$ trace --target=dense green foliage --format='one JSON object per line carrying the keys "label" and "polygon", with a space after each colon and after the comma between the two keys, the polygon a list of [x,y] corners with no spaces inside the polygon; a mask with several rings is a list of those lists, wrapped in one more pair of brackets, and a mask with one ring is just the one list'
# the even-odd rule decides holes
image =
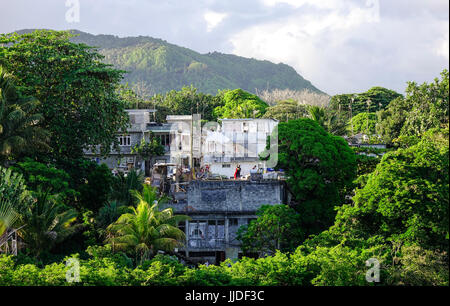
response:
{"label": "dense green foliage", "polygon": [[0,199],[0,236],[1,238],[8,228],[10,228],[14,225],[17,220],[19,216],[17,212],[14,210],[13,206],[10,202],[5,199]]}
{"label": "dense green foliage", "polygon": [[47,149],[48,132],[38,125],[43,121],[43,116],[36,112],[40,102],[33,98],[24,96],[19,92],[14,83],[12,75],[8,74],[0,64],[0,164],[4,164],[6,161],[18,156],[21,153],[29,152]]}
{"label": "dense green foliage", "polygon": [[402,95],[394,91],[381,87],[373,87],[366,92],[357,94],[342,94],[333,96],[330,101],[330,105],[333,109],[338,110],[344,112],[349,112],[351,108],[352,115],[356,115],[361,112],[375,112],[382,109],[386,108],[389,103],[393,100],[397,98],[402,97]]}
{"label": "dense green foliage", "polygon": [[369,136],[372,136],[376,134],[377,117],[376,113],[372,113],[362,112],[355,116],[351,119],[347,126],[348,133],[351,135],[352,133],[355,134],[363,133]]}
{"label": "dense green foliage", "polygon": [[163,146],[161,144],[159,138],[155,137],[151,131],[150,133],[148,143],[143,136],[140,143],[131,148],[131,152],[138,154],[145,162],[145,175],[150,177],[150,164],[153,157],[164,155],[165,151]]}
{"label": "dense green foliage", "polygon": [[71,224],[76,220],[77,212],[73,209],[69,209],[63,205],[59,194],[52,195],[47,191],[39,191],[34,194],[34,202],[26,208],[21,215],[21,222],[25,225],[20,231],[21,236],[27,244],[27,249],[33,254],[37,256],[41,255],[45,251],[50,251],[57,243],[61,242],[73,233],[76,228]]}
{"label": "dense green foliage", "polygon": [[82,149],[90,145],[99,145],[102,153],[110,152],[111,144],[118,142],[115,134],[110,132],[126,128],[128,117],[124,110],[124,105],[114,92],[122,77],[122,71],[116,70],[101,62],[102,56],[86,45],[71,43],[68,39],[72,36],[66,32],[59,32],[44,30],[22,35],[12,34],[4,34],[0,36],[0,62],[14,77],[17,85],[24,95],[33,96],[41,102],[37,109],[44,119],[41,125],[51,133],[50,141],[51,151],[54,155],[74,158],[82,156]]}
{"label": "dense green foliage", "polygon": [[346,121],[346,114],[338,112],[333,109],[329,107],[324,107],[316,106],[312,105],[307,107],[307,117],[312,119],[328,132],[332,134],[341,136],[347,134],[345,129],[346,125],[345,119]]}
{"label": "dense green foliage", "polygon": [[186,216],[182,215],[174,215],[172,208],[161,209],[161,201],[157,201],[155,188],[149,185],[145,185],[142,194],[135,193],[138,200],[137,207],[130,207],[130,212],[122,215],[112,224],[107,227],[110,234],[107,240],[112,246],[113,249],[129,251],[133,254],[141,261],[147,259],[155,255],[158,250],[172,251],[176,246],[182,246],[185,239],[185,233],[177,228],[178,222],[184,221],[190,219]]}
{"label": "dense green foliage", "polygon": [[47,191],[53,194],[60,194],[73,200],[78,194],[74,189],[70,188],[70,177],[68,173],[61,169],[54,168],[54,165],[41,163],[33,160],[29,158],[25,158],[24,162],[19,162],[9,168],[23,175],[29,190],[37,191],[39,189],[43,191]]}
{"label": "dense green foliage", "polygon": [[345,197],[351,189],[352,183],[356,176],[356,163],[354,154],[343,138],[329,134],[312,119],[300,119],[278,124],[278,131],[279,146],[278,153],[278,167],[284,169],[288,177],[287,181],[291,192],[295,198],[297,205],[296,210],[300,213],[302,226],[306,235],[319,232],[327,228],[334,218],[334,207],[343,203]]}
{"label": "dense green foliage", "polygon": [[224,105],[217,107],[214,111],[214,115],[218,118],[236,119],[237,118],[258,118],[262,117],[265,113],[268,105],[257,96],[253,94],[246,92],[241,89],[232,90],[224,92],[223,97]]}
{"label": "dense green foliage", "polygon": [[31,200],[30,193],[27,189],[25,181],[22,175],[18,173],[12,171],[12,169],[7,169],[0,166],[0,203],[8,203],[12,208],[15,212],[21,213],[29,204]]}
{"label": "dense green foliage", "polygon": [[279,121],[287,121],[300,118],[306,116],[307,112],[305,105],[300,105],[297,101],[291,100],[283,100],[278,102],[273,106],[271,106],[266,109],[266,113],[264,114],[263,118],[270,118],[275,119]]}
{"label": "dense green foliage", "polygon": [[449,124],[449,73],[445,69],[441,74],[441,79],[436,78],[433,83],[425,83],[418,85],[414,82],[409,82],[406,91],[406,97],[393,100],[385,110],[378,113],[379,121],[377,128],[378,133],[382,136],[385,141],[391,142],[400,136],[420,136],[429,129],[442,127]]}
{"label": "dense green foliage", "polygon": [[268,61],[262,61],[214,52],[206,54],[200,54],[192,50],[174,45],[161,40],[142,36],[121,38],[110,35],[93,35],[86,33],[75,31],[73,32],[80,35],[71,39],[73,42],[82,43],[92,46],[99,47],[100,51],[105,57],[104,61],[115,66],[116,68],[127,71],[124,80],[131,84],[143,83],[146,95],[163,94],[172,90],[181,90],[183,87],[193,85],[202,92],[214,95],[218,90],[240,88],[254,93],[256,88],[260,90],[269,89],[287,89],[297,90],[308,89],[314,92],[321,92],[315,87],[302,77],[290,66],[283,64],[274,64]]}
{"label": "dense green foliage", "polygon": [[144,180],[144,173],[138,172],[134,169],[130,170],[126,176],[122,173],[118,173],[113,182],[112,187],[112,193],[111,195],[112,199],[116,200],[122,203],[127,206],[131,206],[134,202],[134,198],[132,195],[131,191],[141,192],[143,188],[142,183]]}
{"label": "dense green foliage", "polygon": [[426,249],[436,248],[442,251],[448,250],[449,210],[449,151],[448,142],[440,143],[432,139],[437,136],[430,135],[413,147],[389,152],[385,154],[373,173],[369,174],[366,184],[361,189],[357,189],[353,199],[354,203],[342,207],[337,218],[337,226],[343,227],[342,232],[355,233],[360,237],[366,239],[372,236],[380,236],[389,241],[399,241],[403,244],[415,244]]}
{"label": "dense green foliage", "polygon": [[290,252],[295,250],[297,246],[305,239],[302,227],[300,215],[293,209],[286,205],[264,205],[256,212],[258,219],[254,220],[247,226],[240,228],[238,232],[238,238],[242,243],[242,250],[245,252],[255,252],[262,256],[275,254],[277,250],[284,252]]}

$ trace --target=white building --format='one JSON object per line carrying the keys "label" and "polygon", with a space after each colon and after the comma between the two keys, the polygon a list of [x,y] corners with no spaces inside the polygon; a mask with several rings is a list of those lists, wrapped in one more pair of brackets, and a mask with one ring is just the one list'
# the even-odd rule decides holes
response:
{"label": "white building", "polygon": [[101,158],[91,150],[85,150],[86,157],[93,159],[100,163],[106,163],[110,168],[120,171],[127,171],[134,167],[143,170],[143,161],[131,150],[133,146],[139,143],[143,137],[148,142],[151,133],[160,139],[161,143],[165,148],[165,155],[152,158],[152,163],[175,163],[185,167],[191,167],[191,161],[196,167],[209,166],[210,173],[225,176],[229,178],[233,177],[237,166],[241,165],[241,176],[249,175],[251,169],[256,165],[258,169],[265,169],[265,162],[259,159],[259,154],[265,150],[267,138],[278,124],[278,120],[270,119],[221,119],[221,124],[214,122],[207,123],[201,126],[201,114],[187,115],[171,115],[166,118],[167,123],[155,123],[150,121],[155,110],[144,109],[136,110],[126,110],[130,117],[131,126],[126,131],[118,133],[119,145],[119,152],[114,150],[105,158]]}
{"label": "white building", "polygon": [[241,168],[241,176],[249,175],[251,169],[255,166],[259,169],[265,169],[265,162],[259,159],[259,154],[265,150],[267,142],[267,138],[278,124],[278,121],[273,119],[221,119],[222,125],[219,124],[203,127],[202,148],[202,163],[209,166],[211,173],[222,175],[229,177],[233,177],[236,168],[239,164]]}

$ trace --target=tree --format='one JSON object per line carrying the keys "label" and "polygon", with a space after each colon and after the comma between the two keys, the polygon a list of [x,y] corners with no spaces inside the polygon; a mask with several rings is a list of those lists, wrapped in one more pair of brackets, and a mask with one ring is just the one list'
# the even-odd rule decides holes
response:
{"label": "tree", "polygon": [[406,104],[410,107],[410,111],[406,117],[404,124],[401,131],[401,135],[411,135],[420,136],[430,129],[435,128],[439,128],[449,124],[449,75],[448,70],[444,70],[441,74],[441,79],[436,78],[432,84],[424,83],[420,86],[413,82],[409,82],[406,91]]}
{"label": "tree", "polygon": [[[372,113],[362,112],[355,116],[351,119],[347,126],[349,133],[355,133],[353,134],[363,133],[369,136],[372,136],[376,134],[377,117],[376,113]],[[353,127],[353,132],[351,128],[351,127]]]}
{"label": "tree", "polygon": [[134,202],[134,198],[131,192],[133,190],[137,190],[135,191],[141,192],[143,188],[142,185],[144,181],[144,177],[143,173],[139,172],[134,169],[130,170],[125,177],[124,173],[119,172],[117,176],[115,176],[113,181],[112,188],[111,198],[120,202],[127,206],[131,206]]}
{"label": "tree", "polygon": [[69,183],[69,188],[75,190],[77,194],[76,200],[69,205],[76,207],[78,211],[89,210],[96,212],[106,203],[111,192],[111,188],[114,181],[114,178],[110,170],[105,163],[98,165],[96,162],[82,158],[77,159],[59,160],[55,167],[64,171],[69,174],[70,178]]}
{"label": "tree", "polygon": [[52,195],[47,191],[45,192],[40,190],[32,194],[35,200],[33,204],[29,206],[22,214],[22,220],[25,226],[20,231],[20,235],[24,240],[29,251],[38,257],[45,251],[50,251],[57,243],[61,242],[74,233],[75,227],[71,224],[75,221],[77,214],[76,210],[67,208],[61,204],[61,199],[59,194]]}
{"label": "tree", "polygon": [[247,226],[239,229],[238,234],[238,240],[242,241],[242,250],[245,252],[258,252],[260,256],[267,255],[274,255],[278,249],[283,252],[291,252],[295,250],[304,239],[304,234],[301,227],[300,215],[293,209],[286,205],[263,205],[257,212],[258,218],[254,220]]}
{"label": "tree", "polygon": [[381,137],[384,142],[391,144],[393,140],[399,137],[403,126],[410,110],[410,107],[404,98],[397,98],[390,102],[387,108],[378,112],[377,113],[379,123],[376,127],[376,131]]}
{"label": "tree", "polygon": [[16,164],[10,168],[19,173],[23,174],[29,190],[37,191],[40,187],[43,191],[48,191],[52,194],[60,194],[67,198],[74,199],[78,194],[75,190],[69,187],[70,177],[68,173],[61,169],[56,169],[53,165],[35,161],[29,158],[25,158],[24,161],[16,163]]}
{"label": "tree", "polygon": [[80,203],[83,207],[96,212],[106,203],[111,192],[111,187],[113,183],[113,177],[111,171],[106,164],[97,165],[97,164],[91,162],[86,164],[87,168],[85,171],[87,171],[87,174],[84,178],[85,182],[78,187],[80,194]]}
{"label": "tree", "polygon": [[354,204],[343,205],[339,210],[335,226],[339,228],[339,232],[351,234],[362,239],[367,239],[374,236],[381,236],[387,241],[396,241],[401,245],[417,245],[426,249],[448,251],[449,223],[449,160],[448,129],[444,133],[448,139],[439,137],[442,132],[430,132],[417,145],[385,154],[375,170],[368,177],[367,182],[361,189],[357,189],[353,198]]}
{"label": "tree", "polygon": [[135,145],[132,149],[132,153],[137,153],[145,162],[145,175],[150,177],[150,171],[151,159],[154,157],[164,155],[165,151],[164,146],[161,145],[159,138],[155,137],[153,132],[150,132],[149,138],[149,142],[145,142],[145,138],[142,138],[140,143]]}
{"label": "tree", "polygon": [[317,106],[310,106],[307,108],[309,115],[309,116],[312,120],[316,121],[319,125],[325,128],[325,108],[324,108]]}
{"label": "tree", "polygon": [[264,101],[272,106],[276,105],[279,101],[294,101],[303,106],[311,105],[325,107],[329,105],[330,96],[326,94],[312,91],[308,89],[298,90],[294,90],[286,88],[286,89],[260,90],[256,89],[256,95],[260,97]]}
{"label": "tree", "polygon": [[0,166],[0,201],[11,207],[14,211],[20,214],[29,206],[31,202],[31,198],[30,193],[27,189],[25,182],[22,175],[16,172],[14,172],[9,168],[7,169]]}
{"label": "tree", "polygon": [[216,96],[199,92],[196,88],[191,85],[190,87],[184,87],[180,90],[171,90],[164,94],[156,94],[149,98],[148,99],[137,94],[126,86],[122,85],[119,90],[120,97],[125,101],[128,107],[133,108],[147,108],[156,109],[155,117],[155,121],[160,122],[165,122],[167,115],[190,115],[194,113],[198,113],[201,114],[202,118],[208,121],[214,121],[218,118],[213,114],[214,108],[224,105],[220,93]]}
{"label": "tree", "polygon": [[344,117],[340,114],[331,108],[327,107],[313,106],[307,106],[308,115],[311,119],[315,121],[328,132],[334,135],[345,135],[345,124]]}
{"label": "tree", "polygon": [[138,201],[137,207],[130,207],[130,212],[120,216],[116,222],[107,227],[111,235],[106,241],[112,245],[113,249],[129,251],[133,252],[140,261],[147,259],[156,254],[157,250],[172,251],[176,247],[182,245],[185,239],[185,233],[177,228],[178,223],[189,219],[189,217],[182,215],[174,215],[172,208],[168,208],[160,210],[160,203],[156,200],[153,202],[147,202],[148,200],[157,199],[156,189],[148,185],[144,185],[143,194],[136,194]]}
{"label": "tree", "polygon": [[297,204],[295,209],[299,212],[302,226],[306,236],[326,229],[332,222],[334,218],[334,207],[343,203],[346,196],[352,188],[352,183],[356,175],[356,164],[355,155],[343,138],[329,134],[312,119],[300,119],[278,124],[278,138],[279,142],[278,153],[278,163],[277,167],[286,170],[288,186]]}
{"label": "tree", "polygon": [[116,201],[110,201],[112,202],[107,202],[101,209],[100,207],[99,213],[96,219],[96,220],[98,224],[101,228],[105,228],[114,222],[127,210],[127,206],[120,202]]}
{"label": "tree", "polygon": [[361,112],[375,112],[379,110],[385,109],[389,103],[393,100],[397,98],[402,97],[402,95],[392,90],[387,89],[382,87],[373,87],[366,92],[357,94],[342,94],[331,97],[330,103],[330,107],[338,111],[343,112],[348,112],[351,106],[353,116]]}
{"label": "tree", "polygon": [[408,82],[408,86],[406,90],[406,97],[393,100],[385,110],[378,112],[378,117],[380,122],[377,130],[387,142],[391,143],[397,138],[401,136],[415,136],[420,137],[429,130],[435,128],[442,128],[449,125],[449,75],[448,70],[444,70],[441,74],[441,79],[436,78],[433,83],[428,84],[426,82],[419,86],[414,82]]}
{"label": "tree", "polygon": [[13,79],[12,75],[8,74],[2,66],[0,66],[0,164],[23,152],[47,148],[48,132],[38,125],[44,120],[42,115],[36,112],[40,102],[33,98],[22,96],[13,83]]}
{"label": "tree", "polygon": [[264,114],[263,118],[270,118],[275,119],[279,121],[288,121],[294,119],[298,119],[305,116],[307,114],[307,110],[305,105],[301,105],[297,102],[291,99],[279,101],[273,106],[268,107],[265,114]]}
{"label": "tree", "polygon": [[236,89],[223,92],[223,97],[224,105],[215,108],[214,115],[218,118],[226,118],[230,119],[237,118],[261,118],[265,113],[268,105],[257,96],[244,91],[241,89]]}
{"label": "tree", "polygon": [[0,63],[12,73],[19,88],[25,95],[37,98],[41,103],[37,108],[37,112],[43,115],[42,127],[51,132],[50,145],[54,156],[59,157],[72,158],[81,157],[86,147],[99,145],[102,154],[109,153],[112,144],[117,144],[116,131],[125,130],[128,122],[128,117],[124,109],[124,105],[115,92],[116,88],[121,80],[124,73],[100,62],[104,58],[92,48],[83,44],[76,44],[69,41],[72,36],[69,32],[41,30],[32,33],[20,35],[14,34],[4,34],[0,36]]}
{"label": "tree", "polygon": [[14,210],[10,202],[5,199],[0,199],[0,239],[7,229],[14,225],[19,216]]}

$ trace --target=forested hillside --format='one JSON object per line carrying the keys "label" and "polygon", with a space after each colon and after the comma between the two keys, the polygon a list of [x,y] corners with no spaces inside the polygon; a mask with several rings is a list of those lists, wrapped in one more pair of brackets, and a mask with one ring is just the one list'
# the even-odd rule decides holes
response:
{"label": "forested hillside", "polygon": [[[241,88],[254,94],[258,90],[286,89],[297,90],[307,89],[314,92],[322,92],[301,76],[290,66],[225,54],[215,52],[206,54],[201,54],[187,48],[177,46],[160,39],[142,36],[121,38],[111,35],[94,35],[74,30],[73,33],[79,36],[70,39],[74,42],[81,43],[100,48],[100,53],[105,56],[105,62],[112,64],[117,68],[128,71],[123,81],[132,84],[139,84],[140,90],[147,95],[152,95],[156,93],[164,93],[173,89],[178,90],[185,86],[192,85],[205,93],[216,94],[218,89],[232,89]],[[18,33],[30,32],[30,30],[23,30]]]}

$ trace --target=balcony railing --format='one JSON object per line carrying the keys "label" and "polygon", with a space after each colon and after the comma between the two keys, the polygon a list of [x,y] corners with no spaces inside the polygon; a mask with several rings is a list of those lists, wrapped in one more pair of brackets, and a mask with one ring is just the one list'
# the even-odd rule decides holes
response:
{"label": "balcony railing", "polygon": [[207,239],[201,238],[189,238],[188,240],[188,244],[189,248],[204,249],[214,249],[221,248],[225,247],[225,239],[219,238],[205,238]]}

